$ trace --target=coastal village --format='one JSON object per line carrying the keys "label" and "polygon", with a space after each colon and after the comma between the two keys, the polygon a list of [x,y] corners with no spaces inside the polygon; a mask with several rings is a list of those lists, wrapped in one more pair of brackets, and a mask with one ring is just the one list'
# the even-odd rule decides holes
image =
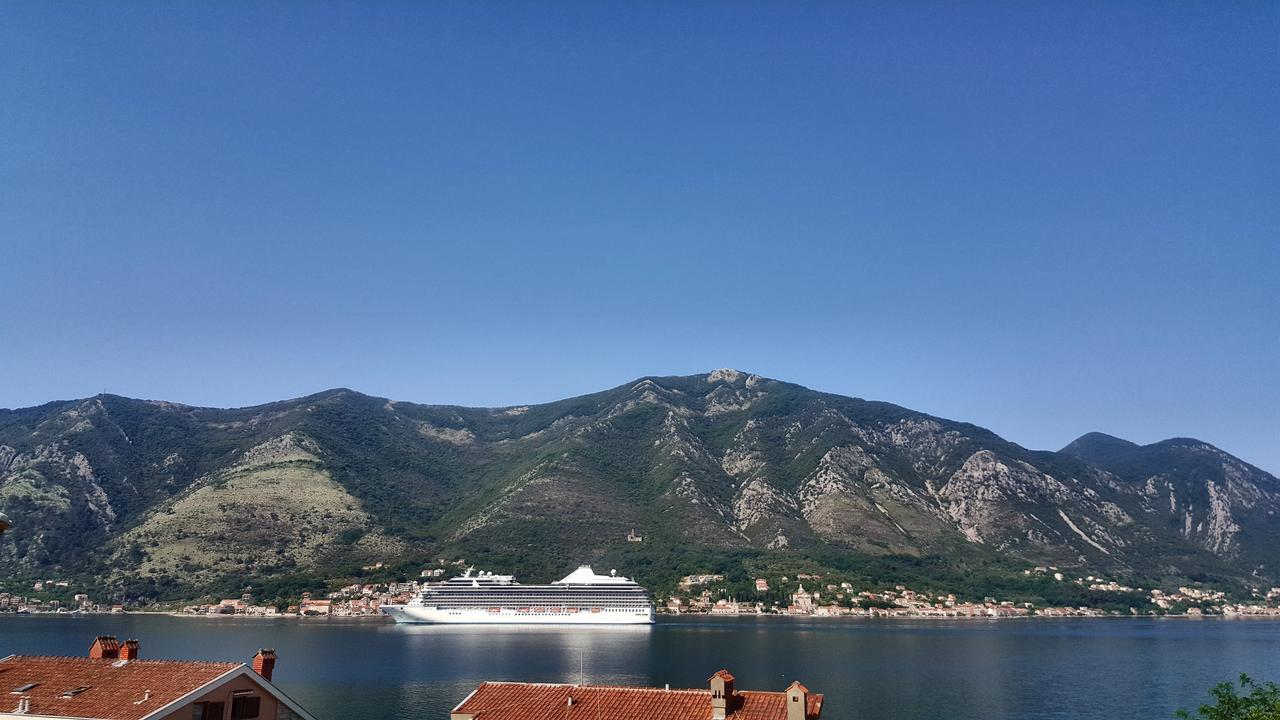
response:
{"label": "coastal village", "polygon": [[[772,615],[930,618],[1102,617],[1123,614],[1118,611],[1086,606],[1070,607],[1043,607],[988,597],[979,602],[958,599],[955,594],[927,594],[899,585],[890,590],[858,590],[848,582],[825,582],[823,576],[815,574],[798,574],[794,579],[797,584],[786,605],[729,597],[715,586],[725,581],[723,574],[687,575],[680,582],[680,592],[668,598],[663,609],[670,614],[701,613],[716,615]],[[1038,567],[1026,573],[1051,573],[1057,582],[1073,582],[1096,592],[1122,594],[1145,593],[1156,608],[1146,614],[1184,615],[1261,616],[1280,617],[1280,587],[1255,592],[1251,602],[1231,601],[1225,592],[1206,588],[1180,587],[1170,592],[1129,587],[1100,577],[1088,576],[1069,580],[1055,568]],[[756,592],[765,593],[770,589],[769,578],[756,578]],[[784,575],[780,580],[785,585],[793,581]],[[1129,615],[1141,614],[1134,607]]]}
{"label": "coastal village", "polygon": [[[832,617],[954,618],[1095,617],[1122,615],[1251,616],[1280,617],[1280,587],[1254,590],[1247,601],[1213,588],[1183,586],[1167,590],[1134,587],[1093,575],[1069,578],[1056,567],[1041,567],[1025,570],[1026,575],[1042,575],[1056,582],[1073,583],[1096,594],[1147,598],[1150,607],[1144,612],[1132,607],[1129,612],[1090,606],[1039,606],[991,597],[979,601],[959,598],[953,593],[924,593],[899,584],[889,589],[859,589],[849,582],[809,573],[754,579],[754,592],[748,597],[733,597],[722,574],[693,574],[682,577],[674,591],[654,598],[657,613],[675,615],[768,615]],[[459,558],[421,570],[417,579],[397,582],[327,582],[333,589],[302,592],[296,601],[282,606],[259,600],[251,593],[183,606],[175,611],[182,615],[282,617],[380,617],[380,606],[405,604],[420,591],[461,573],[468,564]],[[75,589],[69,580],[47,579],[33,582],[31,595],[0,591],[0,613],[122,613],[141,609],[96,599],[87,591],[75,591],[70,602],[48,598],[50,592],[64,596]],[[382,562],[361,569],[375,574],[385,568]]]}

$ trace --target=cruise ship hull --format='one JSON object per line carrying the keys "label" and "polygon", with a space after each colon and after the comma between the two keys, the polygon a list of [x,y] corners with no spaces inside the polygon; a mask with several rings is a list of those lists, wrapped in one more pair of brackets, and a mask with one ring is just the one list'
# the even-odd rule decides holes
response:
{"label": "cruise ship hull", "polygon": [[585,564],[561,580],[547,585],[521,585],[510,575],[497,575],[469,568],[463,575],[421,588],[416,597],[404,604],[382,606],[382,611],[399,623],[454,624],[621,625],[650,624],[654,622],[654,607],[648,592],[634,582],[611,571],[609,575],[597,575]]}
{"label": "cruise ship hull", "polygon": [[602,610],[596,613],[585,609],[574,613],[562,608],[548,608],[541,611],[500,608],[484,610],[462,609],[445,609],[408,605],[383,605],[380,610],[398,623],[407,624],[537,624],[560,625],[622,625],[651,624],[655,622],[652,608],[646,611],[618,611]]}

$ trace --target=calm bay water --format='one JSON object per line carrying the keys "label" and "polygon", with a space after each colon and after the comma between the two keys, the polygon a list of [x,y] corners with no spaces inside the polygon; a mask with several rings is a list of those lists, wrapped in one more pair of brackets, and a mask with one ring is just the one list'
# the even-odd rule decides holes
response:
{"label": "calm bay water", "polygon": [[81,654],[97,633],[140,638],[143,657],[247,661],[258,647],[275,646],[280,656],[275,682],[322,720],[396,720],[405,718],[445,720],[448,710],[484,679],[627,684],[700,688],[713,671],[727,666],[744,689],[783,689],[794,677],[827,696],[823,716],[829,720],[891,719],[1018,720],[1169,718],[1176,708],[1198,705],[1211,684],[1245,672],[1259,679],[1280,680],[1280,622],[1263,620],[1091,619],[956,622],[771,618],[663,618],[656,626],[641,628],[568,628],[400,626],[366,621],[210,619],[134,616],[0,617],[0,654]]}

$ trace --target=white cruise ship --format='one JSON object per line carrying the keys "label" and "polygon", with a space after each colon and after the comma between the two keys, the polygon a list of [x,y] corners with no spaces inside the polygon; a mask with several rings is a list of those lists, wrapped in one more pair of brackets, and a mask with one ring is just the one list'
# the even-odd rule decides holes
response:
{"label": "white cruise ship", "polygon": [[548,585],[521,585],[511,576],[469,570],[463,575],[423,589],[409,603],[402,605],[382,605],[381,610],[399,623],[488,624],[649,624],[654,622],[654,606],[646,590],[630,579],[615,575],[596,575],[589,566],[581,566],[563,579]]}

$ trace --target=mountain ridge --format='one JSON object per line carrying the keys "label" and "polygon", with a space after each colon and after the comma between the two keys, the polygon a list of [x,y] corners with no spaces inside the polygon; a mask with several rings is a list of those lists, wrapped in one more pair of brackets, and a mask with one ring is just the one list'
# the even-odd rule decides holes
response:
{"label": "mountain ridge", "polygon": [[[266,579],[349,568],[371,559],[406,561],[454,552],[537,575],[558,573],[567,561],[625,561],[664,583],[676,571],[718,564],[738,569],[766,562],[870,567],[889,558],[909,564],[1047,563],[1152,579],[1212,577],[1246,583],[1275,576],[1280,485],[1273,476],[1204,442],[1177,438],[1145,446],[1090,432],[1058,451],[1028,450],[978,425],[927,415],[895,404],[830,394],[732,369],[691,376],[649,376],[603,391],[546,403],[482,408],[391,400],[340,388],[245,408],[207,408],[107,394],[0,412],[0,507],[19,522],[0,554],[0,570],[19,576],[73,570],[118,584],[136,597],[179,597],[245,578]],[[634,547],[624,540],[633,528],[647,539]]]}
{"label": "mountain ridge", "polygon": [[[52,400],[38,405],[8,408],[0,407],[0,414],[42,410],[65,405],[74,405],[97,399],[104,398],[159,404],[192,410],[211,411],[244,411],[260,409],[275,405],[316,400],[345,393],[398,404],[410,404],[424,407],[490,411],[501,411],[541,405],[549,405],[608,392],[608,390],[564,399],[542,402],[501,405],[465,405],[454,403],[429,403],[412,400],[398,400],[384,396],[371,394],[345,386],[336,386],[293,398],[265,402],[254,405],[234,406],[203,405],[148,398],[135,398],[115,393],[104,392],[78,399]],[[1081,441],[1097,437],[1135,448],[1147,448],[1164,444],[1183,443],[1203,445],[1225,452],[1211,443],[1191,436],[1176,436],[1154,441],[1145,445],[1101,431],[1088,431],[1056,451],[1038,450],[1019,445],[1030,452],[1047,452],[1068,453]],[[872,400],[825,391],[794,383],[786,383],[813,393],[871,403],[880,403],[894,408],[908,409],[890,401]],[[921,411],[909,410],[910,412],[971,427],[995,435],[994,431],[972,422],[953,420]],[[676,379],[699,376],[653,376],[641,376],[633,381],[619,385],[615,389],[649,380]],[[754,374],[728,368],[722,368],[705,375],[726,371],[748,375]],[[1270,472],[1257,468],[1262,472]]]}

